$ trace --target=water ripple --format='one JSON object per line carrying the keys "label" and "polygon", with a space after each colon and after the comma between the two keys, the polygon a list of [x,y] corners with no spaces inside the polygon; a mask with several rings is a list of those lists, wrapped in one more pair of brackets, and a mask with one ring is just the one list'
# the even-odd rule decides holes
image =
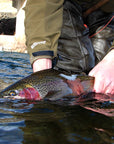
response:
{"label": "water ripple", "polygon": [[[73,98],[71,101],[64,99],[60,101],[53,102],[47,101],[41,101],[37,102],[35,101],[15,100],[0,98],[0,144],[27,144],[31,143],[38,144],[36,143],[42,144],[46,144],[50,143],[55,144],[72,144],[76,143],[80,144],[84,143],[85,144],[113,144],[114,142],[114,103],[109,99],[105,100],[103,96],[101,101],[98,94],[92,100],[93,95],[89,95],[81,98],[81,103],[79,103],[78,99]],[[4,52],[0,52],[0,89],[2,89],[14,82],[32,73],[31,67],[28,54],[14,53]]]}

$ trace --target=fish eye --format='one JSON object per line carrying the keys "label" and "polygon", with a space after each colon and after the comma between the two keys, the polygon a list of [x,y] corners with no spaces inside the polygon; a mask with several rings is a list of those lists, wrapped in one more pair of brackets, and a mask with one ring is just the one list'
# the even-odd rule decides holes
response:
{"label": "fish eye", "polygon": [[11,96],[16,96],[16,92],[12,90],[9,92],[10,97]]}

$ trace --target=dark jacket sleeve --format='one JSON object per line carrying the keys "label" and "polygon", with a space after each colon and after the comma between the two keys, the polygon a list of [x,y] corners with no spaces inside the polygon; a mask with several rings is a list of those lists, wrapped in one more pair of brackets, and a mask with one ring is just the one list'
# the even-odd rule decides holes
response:
{"label": "dark jacket sleeve", "polygon": [[109,50],[110,52],[113,48],[114,50],[114,39],[111,47]]}
{"label": "dark jacket sleeve", "polygon": [[49,58],[53,59],[57,55],[57,51],[58,39],[61,33],[62,22],[63,16],[63,4],[64,0],[28,0],[26,4],[25,11],[25,27],[26,41],[28,52],[30,56],[31,65],[36,59],[41,58]]}

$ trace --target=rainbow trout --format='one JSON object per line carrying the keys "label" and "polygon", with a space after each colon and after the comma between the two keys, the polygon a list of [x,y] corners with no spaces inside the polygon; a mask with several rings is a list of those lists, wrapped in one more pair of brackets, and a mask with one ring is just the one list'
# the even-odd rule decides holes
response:
{"label": "rainbow trout", "polygon": [[71,95],[74,96],[91,92],[93,88],[94,78],[92,77],[86,76],[68,75],[62,73],[58,71],[51,69],[47,70],[45,70],[34,73],[20,80],[9,86],[0,92],[0,97],[6,98],[17,99],[21,99],[36,100],[40,100],[46,98],[50,100],[56,100],[64,97],[71,96]]}

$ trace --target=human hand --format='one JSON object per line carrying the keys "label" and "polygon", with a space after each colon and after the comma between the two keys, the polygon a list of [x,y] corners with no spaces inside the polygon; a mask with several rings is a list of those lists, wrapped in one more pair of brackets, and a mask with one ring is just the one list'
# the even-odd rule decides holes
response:
{"label": "human hand", "polygon": [[89,74],[90,76],[94,76],[95,77],[94,90],[97,93],[112,94],[114,94],[114,50],[111,50],[103,59],[103,60],[99,63],[91,70]]}
{"label": "human hand", "polygon": [[43,70],[52,68],[52,63],[51,59],[47,58],[44,58],[36,60],[33,64],[33,72],[35,72]]}

